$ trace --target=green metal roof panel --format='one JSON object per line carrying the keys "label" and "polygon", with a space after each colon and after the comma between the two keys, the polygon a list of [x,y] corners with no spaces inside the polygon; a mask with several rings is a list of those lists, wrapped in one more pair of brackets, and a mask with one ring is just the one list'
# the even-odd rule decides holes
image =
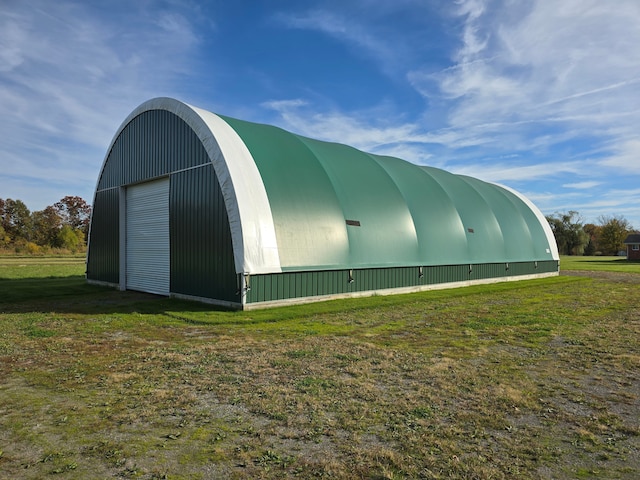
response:
{"label": "green metal roof panel", "polygon": [[255,124],[226,117],[221,117],[235,129],[247,146],[253,157],[264,183],[272,212],[282,269],[305,267],[317,269],[344,266],[349,262],[349,238],[341,204],[327,174],[314,154],[299,137],[276,127]]}
{"label": "green metal roof panel", "polygon": [[[497,185],[493,185],[495,191],[501,192],[511,203],[514,207],[517,213],[510,220],[513,225],[524,223],[529,232],[529,237],[522,236],[526,231],[524,227],[516,231],[516,235],[519,235],[520,240],[517,244],[519,257],[524,259],[528,259],[532,257],[539,258],[545,258],[551,256],[552,260],[557,258],[557,248],[555,244],[555,238],[551,244],[547,239],[547,232],[544,230],[550,228],[546,220],[542,223],[533,210],[524,202],[522,198],[506,188]],[[555,258],[552,249],[556,250]],[[548,233],[553,238],[552,232]],[[538,210],[538,215],[542,215]]]}
{"label": "green metal roof panel", "polygon": [[507,192],[495,186],[471,177],[461,176],[459,178],[463,181],[481,197],[486,209],[492,212],[496,222],[495,225],[500,233],[499,249],[497,253],[501,254],[505,260],[510,262],[523,261],[530,259],[533,252],[533,241],[528,224],[516,207],[511,201]]}
{"label": "green metal roof panel", "polygon": [[452,201],[464,227],[464,234],[467,240],[467,252],[460,252],[462,261],[471,263],[475,262],[482,263],[486,262],[505,261],[504,240],[499,224],[492,209],[477,191],[470,187],[463,178],[435,168],[423,167],[437,180]]}
{"label": "green metal roof panel", "polygon": [[428,170],[393,157],[371,156],[372,159],[382,166],[401,192],[412,217],[419,248],[417,256],[411,264],[416,265],[442,265],[460,263],[460,258],[466,258],[468,246],[464,227],[454,203],[447,192]]}
{"label": "green metal roof panel", "polygon": [[300,138],[314,154],[317,160],[327,173],[342,209],[344,224],[347,220],[351,223],[347,228],[349,239],[349,265],[360,267],[375,267],[416,264],[418,256],[418,243],[411,213],[401,192],[388,174],[367,154],[348,146]]}
{"label": "green metal roof panel", "polygon": [[272,212],[282,270],[313,270],[337,267],[357,268],[546,260],[554,259],[548,233],[540,223],[540,218],[522,198],[507,189],[469,177],[456,175],[431,167],[418,166],[397,158],[368,154],[348,146],[315,140],[293,134],[276,127],[222,117],[238,134],[249,150],[261,175]]}

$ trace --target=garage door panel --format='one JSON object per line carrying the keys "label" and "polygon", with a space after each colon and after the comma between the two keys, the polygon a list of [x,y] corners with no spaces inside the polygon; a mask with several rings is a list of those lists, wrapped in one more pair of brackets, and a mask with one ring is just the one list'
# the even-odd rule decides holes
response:
{"label": "garage door panel", "polygon": [[132,186],[127,188],[126,199],[126,283],[127,289],[136,290],[163,295],[170,295],[170,253],[169,230],[169,178],[164,179]]}

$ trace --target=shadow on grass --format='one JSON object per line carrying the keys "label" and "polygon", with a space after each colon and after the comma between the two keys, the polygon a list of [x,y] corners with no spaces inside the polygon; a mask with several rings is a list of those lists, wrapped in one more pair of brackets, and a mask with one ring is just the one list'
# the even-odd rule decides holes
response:
{"label": "shadow on grass", "polygon": [[97,315],[104,314],[124,314],[135,313],[149,315],[159,315],[180,322],[196,325],[244,325],[287,321],[294,318],[299,319],[323,313],[344,312],[380,307],[384,305],[409,302],[410,300],[396,296],[371,297],[328,301],[248,311],[233,310],[212,304],[184,300],[134,291],[120,291],[113,287],[92,285],[88,284],[82,275],[74,276],[10,279],[0,278],[0,313],[18,313],[49,312],[63,314]]}
{"label": "shadow on grass", "polygon": [[135,313],[162,316],[184,323],[200,325],[227,325],[282,322],[294,319],[298,320],[324,314],[348,315],[357,311],[420,304],[419,309],[435,300],[462,301],[464,297],[480,294],[507,292],[539,286],[547,287],[556,284],[586,280],[587,279],[563,276],[515,282],[506,282],[460,288],[436,290],[398,295],[376,295],[318,302],[247,311],[235,311],[213,305],[132,291],[120,291],[114,288],[87,284],[83,275],[13,279],[0,279],[0,313],[48,312],[90,315]]}
{"label": "shadow on grass", "polygon": [[179,300],[157,295],[132,291],[120,291],[114,288],[87,284],[83,275],[75,276],[10,279],[0,278],[0,313],[46,311],[60,313],[98,314],[103,313],[129,313],[134,312],[150,314],[161,314],[169,310],[201,312],[229,311],[222,308],[211,305]]}
{"label": "shadow on grass", "polygon": [[406,303],[413,301],[405,296],[376,296],[318,302],[247,311],[232,310],[217,305],[179,299],[133,291],[120,291],[111,287],[91,285],[86,282],[84,276],[74,276],[12,279],[0,279],[0,313],[15,313],[46,312],[90,315],[135,313],[153,315],[160,315],[181,322],[197,325],[227,325],[268,323],[286,321],[295,318],[299,319],[323,313],[346,312],[364,309],[374,309],[385,305]]}

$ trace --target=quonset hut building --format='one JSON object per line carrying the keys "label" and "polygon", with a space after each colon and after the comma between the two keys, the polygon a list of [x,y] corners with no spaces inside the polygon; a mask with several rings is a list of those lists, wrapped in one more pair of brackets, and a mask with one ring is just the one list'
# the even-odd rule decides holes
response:
{"label": "quonset hut building", "polygon": [[394,158],[365,153],[349,146],[310,139],[274,127],[223,117],[169,98],[156,98],[143,103],[126,118],[111,141],[98,179],[93,204],[87,262],[87,281],[162,295],[194,299],[235,308],[247,308],[338,297],[401,292],[558,275],[559,259],[553,234],[541,212],[523,196],[507,188]]}

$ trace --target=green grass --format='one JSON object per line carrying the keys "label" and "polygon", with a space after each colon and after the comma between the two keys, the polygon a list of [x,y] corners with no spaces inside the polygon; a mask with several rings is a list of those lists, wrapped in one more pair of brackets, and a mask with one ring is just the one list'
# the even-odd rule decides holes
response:
{"label": "green grass", "polygon": [[0,478],[364,478],[579,478],[636,479],[640,473],[640,350],[639,343],[640,275],[581,277],[568,276],[397,296],[380,296],[246,312],[219,311],[205,305],[85,285],[83,258],[9,260],[0,256]]}
{"label": "green grass", "polygon": [[561,256],[561,270],[574,270],[603,271],[629,273],[640,273],[640,261],[632,260],[628,260],[624,257],[614,256]]}
{"label": "green grass", "polygon": [[[68,256],[41,256],[37,257],[21,256],[0,256],[0,293],[0,305],[37,298],[41,300],[54,296],[71,296],[99,290],[84,283],[85,261],[85,255],[70,255]],[[41,281],[47,279],[46,283]]]}

